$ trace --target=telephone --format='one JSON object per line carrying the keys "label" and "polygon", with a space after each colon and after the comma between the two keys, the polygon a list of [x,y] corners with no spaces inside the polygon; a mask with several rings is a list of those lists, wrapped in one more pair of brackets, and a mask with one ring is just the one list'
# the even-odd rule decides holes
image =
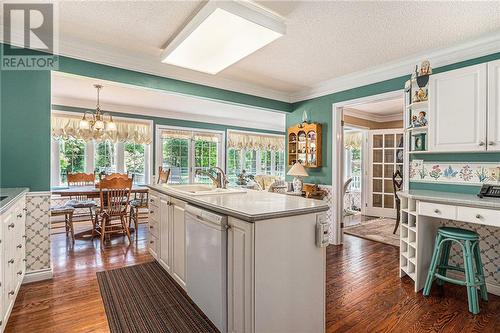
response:
{"label": "telephone", "polygon": [[500,185],[495,185],[483,184],[479,194],[476,195],[480,198],[487,197],[493,197],[500,198]]}

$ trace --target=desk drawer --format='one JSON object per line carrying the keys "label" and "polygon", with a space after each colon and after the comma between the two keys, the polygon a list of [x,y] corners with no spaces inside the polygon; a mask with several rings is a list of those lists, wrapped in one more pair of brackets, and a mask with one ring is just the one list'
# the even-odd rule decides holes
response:
{"label": "desk drawer", "polygon": [[149,232],[153,235],[157,237],[159,237],[159,224],[156,220],[152,219],[150,219],[148,224],[149,226]]}
{"label": "desk drawer", "polygon": [[467,222],[488,225],[493,226],[500,227],[500,210],[494,210],[477,208],[469,207],[462,207],[458,206],[457,220]]}
{"label": "desk drawer", "polygon": [[457,212],[456,206],[453,206],[433,203],[425,202],[419,202],[419,214],[433,217],[437,218],[450,219],[456,220]]}
{"label": "desk drawer", "polygon": [[153,220],[157,222],[161,221],[160,220],[160,209],[158,206],[150,205],[149,208],[149,220]]}

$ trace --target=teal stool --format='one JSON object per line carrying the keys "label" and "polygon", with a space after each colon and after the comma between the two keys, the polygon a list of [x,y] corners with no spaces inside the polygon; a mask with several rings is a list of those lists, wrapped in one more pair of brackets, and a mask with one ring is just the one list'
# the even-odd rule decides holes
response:
{"label": "teal stool", "polygon": [[[479,240],[479,235],[475,232],[468,230],[458,228],[446,227],[442,227],[438,229],[435,241],[435,245],[423,293],[424,296],[428,296],[435,277],[439,285],[443,285],[445,281],[456,284],[466,286],[467,290],[469,311],[475,314],[479,314],[479,307],[477,291],[477,287],[480,286],[481,299],[488,301],[483,268],[480,255]],[[453,242],[459,243],[463,251],[464,261],[464,268],[456,266],[449,266],[448,262],[451,246]],[[446,276],[446,270],[453,270],[460,271],[465,273],[465,281],[450,278]],[[476,264],[474,268],[473,258]]]}

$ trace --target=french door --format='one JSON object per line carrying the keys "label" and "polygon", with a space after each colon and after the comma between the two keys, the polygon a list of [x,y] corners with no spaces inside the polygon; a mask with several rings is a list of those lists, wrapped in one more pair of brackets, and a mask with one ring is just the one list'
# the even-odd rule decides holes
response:
{"label": "french door", "polygon": [[395,218],[396,215],[395,202],[392,180],[392,176],[397,169],[403,174],[403,161],[404,157],[403,144],[403,129],[385,129],[383,130],[375,130],[369,131],[368,150],[369,150],[368,179],[366,188],[367,192],[366,209],[366,214],[372,216]]}
{"label": "french door", "polygon": [[196,169],[207,170],[213,167],[219,167],[224,169],[224,133],[219,131],[201,130],[197,130],[185,128],[177,128],[160,126],[156,128],[158,135],[157,165],[171,169],[169,183],[176,184],[199,183],[212,183],[211,179],[204,175],[196,175]]}

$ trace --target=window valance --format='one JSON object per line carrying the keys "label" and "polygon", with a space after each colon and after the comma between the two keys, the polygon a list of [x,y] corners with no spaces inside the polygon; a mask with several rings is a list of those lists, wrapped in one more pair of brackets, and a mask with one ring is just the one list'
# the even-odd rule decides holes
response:
{"label": "window valance", "polygon": [[53,114],[51,118],[52,126],[52,137],[57,139],[61,137],[65,139],[69,137],[77,139],[81,139],[87,141],[93,140],[100,141],[109,140],[113,142],[133,142],[137,144],[150,144],[152,140],[151,126],[146,123],[129,121],[125,121],[114,119],[117,129],[116,131],[106,131],[99,133],[89,130],[82,130],[79,128],[80,116],[62,115],[55,115]]}
{"label": "window valance", "polygon": [[363,137],[363,133],[361,132],[346,132],[344,136],[344,144],[345,148],[350,149],[360,149],[362,144]]}
{"label": "window valance", "polygon": [[182,130],[171,129],[161,131],[161,137],[164,139],[182,139],[200,141],[218,142],[222,142],[222,136],[220,133],[210,132],[202,132]]}
{"label": "window valance", "polygon": [[228,134],[228,143],[227,141],[228,148],[237,149],[262,150],[274,150],[276,151],[285,150],[285,136],[273,135],[256,134],[252,133],[231,131]]}

